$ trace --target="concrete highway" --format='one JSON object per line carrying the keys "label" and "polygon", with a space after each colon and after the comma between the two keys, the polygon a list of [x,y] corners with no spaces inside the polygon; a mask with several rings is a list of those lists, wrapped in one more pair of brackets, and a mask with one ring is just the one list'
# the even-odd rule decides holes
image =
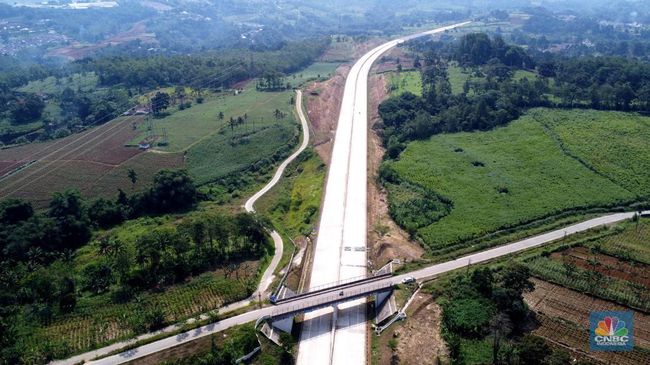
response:
{"label": "concrete highway", "polygon": [[[347,279],[366,275],[367,191],[367,176],[368,76],[373,63],[383,54],[395,46],[407,40],[446,31],[470,23],[465,22],[393,40],[374,48],[355,63],[347,76],[333,149],[314,254],[310,283],[311,288]],[[341,304],[336,310],[328,308],[306,314],[302,329],[297,365],[366,364],[366,327],[364,299]]]}
{"label": "concrete highway", "polygon": [[[329,308],[309,312],[305,316],[298,360],[299,364],[361,364],[366,362],[366,334],[365,299],[360,297],[373,290],[400,283],[404,278],[411,276],[419,280],[427,279],[471,264],[475,264],[538,246],[581,231],[631,218],[635,213],[616,213],[587,221],[548,233],[418,270],[407,274],[378,280],[346,289],[344,295],[327,291],[299,300],[255,310],[117,354],[91,363],[96,364],[120,364],[219,332],[234,326],[254,321],[262,317],[281,314],[349,298],[358,298],[339,305],[335,311]],[[364,55],[352,68],[346,83],[327,182],[314,258],[310,289],[366,274],[366,251],[367,117],[367,79],[372,63],[392,47],[408,39],[444,31],[468,23],[462,23],[387,42]],[[56,363],[72,364],[98,357],[120,348],[117,344]],[[252,212],[255,201],[277,183],[290,160],[284,162],[268,185],[246,202],[245,209]],[[295,158],[307,145],[309,136],[306,119],[301,108],[302,97],[299,92],[296,105],[303,128],[303,144],[289,159]],[[258,290],[264,291],[270,283],[274,269],[265,273]],[[277,248],[282,242],[276,232],[274,239],[276,247],[276,266],[282,251]]]}
{"label": "concrete highway", "polygon": [[[125,363],[202,337],[211,335],[237,325],[255,321],[262,317],[282,314],[321,304],[359,295],[400,283],[404,278],[413,277],[419,281],[430,279],[453,270],[505,256],[543,245],[570,235],[590,229],[631,219],[635,213],[615,213],[590,220],[530,238],[470,255],[451,261],[434,265],[405,274],[382,279],[345,289],[343,298],[337,292],[327,291],[296,301],[292,301],[251,311],[186,332],[156,341],[143,346],[95,361],[89,362],[93,364],[112,365]],[[74,364],[84,359],[74,362],[68,361],[67,364]],[[313,362],[319,362],[315,357]],[[649,210],[643,214],[650,214]]]}

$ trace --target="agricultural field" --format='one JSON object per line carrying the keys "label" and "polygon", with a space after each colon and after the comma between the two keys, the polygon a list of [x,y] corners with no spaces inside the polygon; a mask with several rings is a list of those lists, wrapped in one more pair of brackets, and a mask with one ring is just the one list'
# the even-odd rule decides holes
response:
{"label": "agricultural field", "polygon": [[[86,196],[103,196],[114,197],[119,188],[129,193],[147,188],[157,170],[165,168],[186,168],[198,184],[205,184],[246,169],[256,172],[264,172],[283,156],[287,155],[297,141],[298,130],[291,102],[293,91],[273,92],[256,91],[254,82],[249,82],[240,93],[228,92],[205,96],[203,104],[196,103],[187,109],[171,111],[167,117],[146,119],[140,116],[122,117],[82,133],[43,143],[33,143],[0,151],[0,176],[38,159],[42,159],[3,179],[0,197],[11,196],[28,199],[38,207],[45,207],[53,192],[73,187],[78,189]],[[317,63],[286,78],[292,85],[300,85],[315,79],[326,77],[336,69],[336,63]],[[144,153],[135,146],[149,135],[162,136],[163,130],[167,138],[166,144]],[[85,79],[80,76],[69,81],[81,86],[93,84],[89,73]],[[44,87],[57,82],[47,79],[29,87]],[[244,117],[243,123],[232,126],[228,125],[230,118]],[[135,185],[127,176],[129,169],[133,169],[138,176]],[[219,118],[220,111],[225,117]]]}
{"label": "agricultural field", "polygon": [[[647,251],[650,234],[650,222],[647,218],[619,224],[604,231],[595,232],[577,242],[560,245],[552,252],[524,260],[534,277],[535,290],[524,295],[526,303],[536,314],[537,325],[532,333],[543,338],[552,345],[569,350],[578,358],[610,364],[640,364],[650,362],[650,318],[648,314],[648,290],[650,286],[648,260],[650,256]],[[635,351],[591,354],[588,348],[589,314],[594,311],[632,311],[634,316]]]}
{"label": "agricultural field", "polygon": [[[173,285],[163,286],[146,291],[141,291],[133,298],[122,302],[115,299],[119,289],[115,283],[105,292],[98,294],[80,290],[74,310],[68,314],[58,316],[52,321],[36,328],[32,332],[23,334],[27,343],[38,352],[48,351],[58,358],[85,351],[148,331],[150,317],[154,313],[160,316],[160,327],[180,322],[239,300],[245,299],[251,292],[268,260],[263,256],[261,259],[233,262],[223,267],[218,266],[212,270]],[[106,253],[102,251],[100,243],[102,238],[111,237],[123,243],[123,252],[132,261],[137,255],[137,239],[154,230],[177,228],[181,218],[170,216],[159,217],[145,217],[129,221],[108,231],[100,232],[96,240],[78,250],[71,261],[70,274],[79,276],[91,266],[106,263]],[[191,213],[186,219],[198,217],[200,213]]]}
{"label": "agricultural field", "polygon": [[[588,167],[578,159],[568,154],[536,119],[537,113],[543,112],[546,117],[560,126],[572,124],[572,119],[563,119],[565,113],[554,110],[537,109],[506,126],[485,132],[447,134],[434,136],[428,140],[410,143],[397,161],[387,163],[385,167],[394,170],[401,181],[418,186],[451,205],[451,212],[435,222],[419,227],[415,233],[432,253],[455,246],[462,249],[462,242],[497,231],[567,212],[582,213],[593,207],[605,207],[628,204],[639,199],[638,195],[616,181],[607,177],[607,172]],[[630,150],[639,151],[646,145],[641,139],[629,138],[625,134],[616,132],[618,126],[600,122],[609,118],[611,114],[592,111],[576,111],[572,113],[599,117],[586,120],[582,130],[582,149],[576,153],[599,148],[606,150],[628,145]],[[650,157],[647,153],[629,154],[625,153],[626,162],[618,162],[623,156],[616,154],[608,158],[616,164],[647,166]],[[650,134],[649,118],[629,116],[638,131]],[[610,131],[606,138],[603,133]]]}
{"label": "agricultural field", "polygon": [[78,302],[75,313],[62,318],[44,328],[39,328],[29,340],[33,343],[33,347],[40,347],[46,344],[57,349],[59,357],[81,352],[122,339],[126,339],[142,332],[140,328],[143,315],[152,310],[162,310],[165,323],[172,324],[247,297],[247,291],[242,281],[231,278],[224,278],[208,273],[194,279],[188,283],[173,287],[159,293],[149,293],[139,296],[137,301],[126,304],[112,304],[109,296],[84,298]]}
{"label": "agricultural field", "polygon": [[[48,202],[53,192],[73,187],[78,188],[84,195],[89,196],[95,191],[103,191],[114,197],[119,187],[125,190],[143,188],[149,184],[155,172],[148,175],[144,172],[139,172],[139,183],[134,186],[130,181],[126,184],[101,187],[96,186],[97,182],[115,169],[129,162],[136,156],[143,153],[137,149],[125,147],[123,143],[135,135],[132,124],[141,122],[141,118],[119,118],[111,122],[85,132],[49,142],[29,144],[7,149],[0,150],[0,176],[26,164],[30,164],[28,167],[3,179],[0,189],[0,197],[11,196],[30,200],[37,206],[43,206]],[[37,163],[29,163],[39,159]]]}
{"label": "agricultural field", "polygon": [[[575,110],[555,110],[551,112],[547,109],[536,109],[529,112],[530,117],[545,127],[550,135],[558,142],[568,155],[572,156],[587,167],[596,171],[626,189],[641,197],[650,197],[650,151],[648,151],[648,141],[650,141],[650,118],[631,113]],[[612,139],[616,143],[593,143],[593,141],[607,141]]]}
{"label": "agricultural field", "polygon": [[[643,261],[648,261],[648,256],[637,250],[639,256],[623,253],[620,247],[641,248],[647,248],[650,235],[650,221],[642,219],[638,222],[619,225],[616,233],[592,242],[556,251],[549,255],[539,256],[527,261],[532,273],[539,278],[607,300],[613,301],[646,312],[650,311],[650,298],[647,293],[650,288],[650,266]],[[602,250],[603,245],[606,249]]]}
{"label": "agricultural field", "polygon": [[388,85],[392,96],[393,95],[399,95],[405,92],[409,92],[418,95],[422,95],[422,88],[421,75],[419,71],[403,71],[401,72],[395,72],[391,73],[389,78]]}

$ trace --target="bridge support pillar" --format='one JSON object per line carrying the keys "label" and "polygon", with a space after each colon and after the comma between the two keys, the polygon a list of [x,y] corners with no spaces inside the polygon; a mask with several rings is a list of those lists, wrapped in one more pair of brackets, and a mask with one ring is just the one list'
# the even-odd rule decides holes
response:
{"label": "bridge support pillar", "polygon": [[287,333],[291,333],[293,327],[294,319],[293,317],[289,317],[284,319],[273,321],[272,320],[271,324],[274,328],[282,331]]}
{"label": "bridge support pillar", "polygon": [[397,308],[393,290],[391,288],[390,290],[379,292],[375,294],[375,323],[377,324],[381,323],[397,312]]}

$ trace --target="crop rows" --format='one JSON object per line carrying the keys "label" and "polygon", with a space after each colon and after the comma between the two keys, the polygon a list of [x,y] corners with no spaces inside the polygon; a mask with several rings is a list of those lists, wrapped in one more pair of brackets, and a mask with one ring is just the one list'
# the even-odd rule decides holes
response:
{"label": "crop rows", "polygon": [[148,294],[140,299],[139,303],[132,303],[121,305],[110,305],[89,314],[72,315],[62,319],[40,331],[32,340],[36,346],[41,346],[40,342],[46,340],[52,342],[63,351],[63,355],[79,352],[93,348],[98,345],[126,338],[135,335],[133,324],[137,322],[143,309],[155,307],[162,309],[167,324],[175,323],[219,307],[224,304],[245,298],[248,294],[244,286],[236,281],[209,278],[205,279],[201,278],[195,283],[185,286],[177,287],[160,294]]}
{"label": "crop rows", "polygon": [[537,318],[541,326],[534,331],[534,334],[543,338],[552,343],[557,344],[574,351],[581,355],[588,357],[591,362],[596,361],[612,365],[645,364],[650,363],[650,352],[636,349],[630,352],[606,352],[590,353],[589,348],[589,329],[567,324],[560,320],[555,319],[542,315],[538,315]]}
{"label": "crop rows", "polygon": [[596,275],[586,270],[574,269],[573,273],[569,274],[562,263],[545,257],[538,257],[526,262],[533,275],[541,278],[578,291],[591,294],[601,298],[610,300],[628,306],[646,311],[650,311],[650,301],[648,301],[646,289],[638,287],[627,281],[604,276]]}
{"label": "crop rows", "polygon": [[650,222],[643,218],[638,224],[632,223],[621,233],[611,237],[604,239],[595,246],[602,252],[621,259],[629,261],[631,260],[643,263],[650,266]]}

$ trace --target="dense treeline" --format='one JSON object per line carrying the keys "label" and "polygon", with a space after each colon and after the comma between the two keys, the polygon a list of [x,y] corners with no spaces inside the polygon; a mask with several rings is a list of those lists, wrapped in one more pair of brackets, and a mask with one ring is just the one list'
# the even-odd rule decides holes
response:
{"label": "dense treeline", "polygon": [[[0,143],[11,144],[62,137],[90,126],[102,124],[118,116],[138,102],[134,96],[162,87],[191,86],[197,94],[197,102],[202,101],[205,90],[222,90],[244,80],[259,77],[258,89],[274,91],[287,88],[284,75],[306,67],[322,54],[329,43],[329,37],[312,40],[287,43],[274,50],[254,51],[246,49],[225,50],[219,53],[207,52],[199,55],[134,57],[130,56],[112,56],[81,60],[61,68],[35,66],[28,68],[21,68],[10,63],[6,64],[6,71],[0,74],[0,104],[7,106],[0,113],[0,122],[5,125],[0,134]],[[34,93],[17,91],[17,88],[35,80],[43,80],[51,75],[54,86],[45,91]],[[54,112],[43,113],[49,104]],[[26,128],[20,127],[33,122],[41,122]],[[178,105],[184,108],[190,105],[184,102]],[[153,104],[154,111],[159,105]]]}
{"label": "dense treeline", "polygon": [[[130,302],[146,291],[163,288],[216,268],[221,268],[225,271],[237,270],[237,263],[248,260],[257,260],[271,250],[262,222],[252,215],[243,213],[232,216],[209,214],[184,218],[182,222],[163,226],[138,234],[132,242],[125,242],[118,236],[96,228],[109,228],[129,218],[150,214],[172,213],[186,210],[197,202],[199,196],[192,181],[184,171],[162,171],[156,176],[152,189],[129,197],[121,191],[116,201],[101,199],[88,203],[75,191],[54,194],[48,210],[37,213],[29,203],[13,199],[0,202],[0,327],[2,351],[0,358],[5,363],[20,363],[26,354],[22,336],[32,335],[35,327],[44,326],[66,314],[74,313],[79,298],[104,294],[114,303]],[[142,318],[132,324],[135,333],[158,328],[166,323],[164,311],[154,306],[142,313]],[[94,235],[96,240],[92,247],[94,259],[80,265],[75,265],[76,250],[86,245]],[[255,286],[254,273],[248,273],[241,284],[250,296]]]}
{"label": "dense treeline", "polygon": [[199,196],[193,182],[185,171],[177,171],[163,170],[155,176],[153,186],[145,192],[128,196],[121,190],[116,200],[101,198],[89,204],[74,190],[54,194],[46,213],[36,213],[30,203],[14,199],[10,199],[0,202],[0,261],[24,261],[33,260],[44,264],[66,251],[76,249],[87,243],[90,238],[93,227],[107,228],[118,224],[127,219],[147,214],[159,214],[183,211],[193,206],[197,201]]}
{"label": "dense treeline", "polygon": [[164,86],[179,85],[199,86],[214,88],[228,87],[237,82],[250,78],[261,76],[267,73],[288,73],[296,71],[307,66],[326,49],[329,43],[329,37],[320,39],[288,43],[275,51],[256,52],[245,50],[227,51],[222,54],[211,54],[199,56],[149,57],[145,58],[113,57],[85,61],[79,64],[82,70],[95,72],[99,75],[101,84],[109,86],[121,84],[139,90]]}
{"label": "dense treeline", "polygon": [[[383,135],[389,158],[396,158],[408,140],[426,138],[435,133],[480,130],[484,130],[507,123],[518,117],[526,108],[544,106],[567,107],[586,107],[611,110],[631,110],[646,111],[650,109],[650,65],[639,61],[621,58],[590,57],[569,59],[549,57],[539,60],[531,57],[521,48],[507,45],[498,37],[492,40],[484,34],[467,34],[457,44],[449,45],[438,43],[414,43],[416,51],[424,51],[424,63],[421,67],[423,90],[421,97],[408,93],[388,99],[380,105],[379,111],[384,123]],[[476,78],[466,81],[460,94],[453,94],[447,71],[450,60],[455,60],[465,67],[471,69]],[[513,79],[514,71],[527,69],[537,71],[535,79],[521,78],[517,80]]]}

